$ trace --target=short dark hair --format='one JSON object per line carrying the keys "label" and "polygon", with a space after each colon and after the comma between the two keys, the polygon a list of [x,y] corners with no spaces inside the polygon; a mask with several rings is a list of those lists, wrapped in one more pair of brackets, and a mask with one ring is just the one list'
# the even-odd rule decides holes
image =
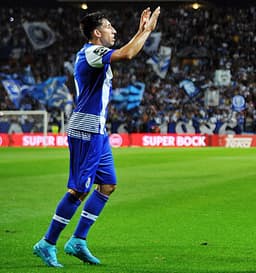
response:
{"label": "short dark hair", "polygon": [[102,20],[107,17],[103,14],[104,13],[98,11],[98,12],[89,13],[84,16],[80,21],[80,28],[82,32],[82,33],[89,41],[92,37],[92,33],[94,29],[98,27],[102,24]]}

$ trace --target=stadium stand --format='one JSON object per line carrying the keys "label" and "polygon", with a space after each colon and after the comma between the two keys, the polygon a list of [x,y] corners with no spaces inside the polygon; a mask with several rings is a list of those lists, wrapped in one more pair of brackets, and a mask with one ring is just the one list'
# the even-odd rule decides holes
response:
{"label": "stadium stand", "polygon": [[[255,67],[256,35],[255,31],[256,13],[255,5],[249,5],[237,7],[204,5],[195,11],[190,5],[169,5],[165,3],[162,8],[161,15],[157,30],[161,37],[157,49],[152,53],[143,50],[138,57],[128,64],[114,64],[112,68],[115,75],[113,86],[114,90],[127,90],[126,86],[135,85],[139,82],[146,84],[140,103],[131,108],[114,101],[109,110],[109,118],[108,127],[110,132],[157,132],[170,133],[192,131],[199,133],[256,133],[256,86]],[[29,68],[34,81],[38,84],[50,78],[65,75],[68,79],[66,84],[73,97],[75,93],[72,77],[72,64],[75,57],[75,52],[83,45],[83,39],[78,28],[78,23],[83,11],[75,5],[65,5],[57,4],[49,8],[27,7],[1,7],[0,12],[0,63],[1,81],[5,74],[21,77]],[[134,31],[134,22],[138,21],[140,9],[134,13],[134,8],[113,3],[105,12],[110,14],[114,26],[118,31],[117,47],[128,41]],[[46,23],[54,37],[46,46],[39,49],[39,45],[32,44],[25,32],[25,25],[34,22]],[[20,107],[23,110],[52,110],[31,97],[23,97]],[[1,82],[0,87],[0,110],[13,110],[17,109],[6,90]],[[169,57],[164,59],[160,51],[161,46],[171,50]],[[10,127],[6,125],[1,127],[1,132]],[[26,125],[22,130],[29,131],[30,126]]]}

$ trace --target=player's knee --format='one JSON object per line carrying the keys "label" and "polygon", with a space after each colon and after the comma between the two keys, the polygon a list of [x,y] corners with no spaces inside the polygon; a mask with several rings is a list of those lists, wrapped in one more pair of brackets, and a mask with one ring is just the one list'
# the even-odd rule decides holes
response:
{"label": "player's knee", "polygon": [[103,194],[108,195],[112,194],[115,190],[116,189],[116,185],[113,185],[110,184],[106,185],[99,185],[98,188],[99,192],[101,192]]}
{"label": "player's knee", "polygon": [[80,200],[82,202],[88,194],[87,192],[85,193],[81,192],[77,192],[77,191],[72,189],[68,189],[68,191],[72,196],[78,200]]}
{"label": "player's knee", "polygon": [[114,192],[116,188],[116,185],[109,185],[110,187],[109,188],[110,194]]}

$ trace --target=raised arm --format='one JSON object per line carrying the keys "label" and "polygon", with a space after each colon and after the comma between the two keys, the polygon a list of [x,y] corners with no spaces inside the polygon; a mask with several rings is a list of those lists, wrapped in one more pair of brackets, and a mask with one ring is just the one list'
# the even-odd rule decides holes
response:
{"label": "raised arm", "polygon": [[157,7],[151,15],[151,12],[149,8],[145,9],[141,14],[140,23],[138,31],[132,39],[125,45],[119,49],[115,50],[112,55],[111,58],[111,62],[114,62],[122,60],[129,60],[136,56],[142,48],[144,45],[151,32],[155,29],[160,12],[160,7]]}

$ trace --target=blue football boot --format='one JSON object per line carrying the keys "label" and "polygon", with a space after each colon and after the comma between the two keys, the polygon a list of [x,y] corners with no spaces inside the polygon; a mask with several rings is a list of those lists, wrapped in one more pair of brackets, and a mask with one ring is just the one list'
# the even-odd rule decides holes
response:
{"label": "blue football boot", "polygon": [[79,238],[71,237],[69,241],[65,244],[64,249],[64,251],[68,254],[76,257],[86,263],[95,264],[100,264],[100,260],[91,254],[90,250],[88,249],[87,244],[85,240]]}
{"label": "blue football boot", "polygon": [[34,245],[33,249],[33,253],[42,259],[45,264],[51,267],[63,267],[63,265],[58,262],[56,254],[56,249],[55,245],[52,245],[48,243],[45,239],[41,239],[38,243]]}

